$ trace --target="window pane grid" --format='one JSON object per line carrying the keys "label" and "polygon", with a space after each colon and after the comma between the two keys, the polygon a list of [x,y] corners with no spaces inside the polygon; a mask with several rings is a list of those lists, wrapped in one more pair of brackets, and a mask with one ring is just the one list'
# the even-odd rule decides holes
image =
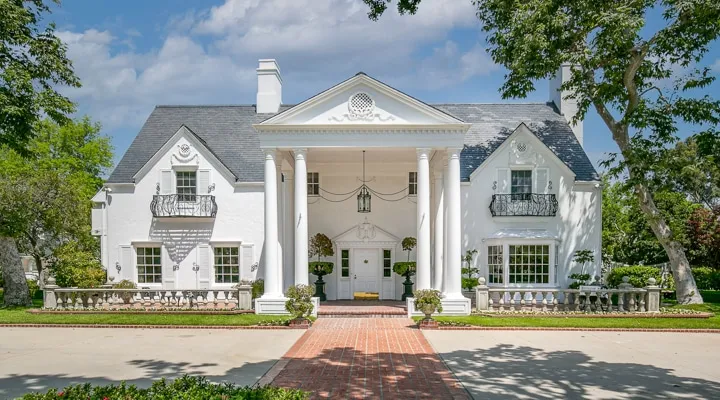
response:
{"label": "window pane grid", "polygon": [[417,195],[417,172],[409,172],[409,195]]}
{"label": "window pane grid", "polygon": [[315,172],[308,172],[307,175],[307,189],[308,195],[319,195],[319,173]]}
{"label": "window pane grid", "polygon": [[391,277],[392,271],[391,250],[385,249],[383,251],[383,276],[386,277]]}
{"label": "window pane grid", "polygon": [[187,201],[194,202],[196,197],[197,192],[196,185],[196,171],[176,171],[176,192],[178,196],[178,201]]}
{"label": "window pane grid", "polygon": [[530,196],[532,192],[532,171],[528,170],[518,170],[514,171],[511,171],[511,200],[529,200]]}
{"label": "window pane grid", "polygon": [[215,280],[216,283],[239,283],[239,248],[235,247],[214,247],[214,254]]}
{"label": "window pane grid", "polygon": [[538,284],[549,283],[549,245],[509,245],[509,270],[508,283],[518,283],[522,284],[529,283]]}
{"label": "window pane grid", "polygon": [[136,249],[137,257],[136,261],[138,278],[138,283],[162,283],[161,249],[158,247],[141,247]]}
{"label": "window pane grid", "polygon": [[494,284],[502,284],[504,276],[503,271],[503,246],[488,246],[488,263],[489,279],[489,283]]}
{"label": "window pane grid", "polygon": [[349,250],[342,250],[341,253],[341,276],[344,277],[349,277]]}

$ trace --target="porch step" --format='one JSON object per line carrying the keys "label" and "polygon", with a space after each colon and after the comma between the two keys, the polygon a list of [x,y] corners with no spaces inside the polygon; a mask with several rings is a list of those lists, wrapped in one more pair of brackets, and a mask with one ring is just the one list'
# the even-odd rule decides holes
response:
{"label": "porch step", "polygon": [[399,312],[332,312],[324,312],[320,309],[318,312],[318,318],[407,318],[407,313],[403,311]]}
{"label": "porch step", "polygon": [[401,302],[381,301],[356,301],[332,301],[322,302],[318,310],[318,318],[407,318],[407,313],[405,305]]}

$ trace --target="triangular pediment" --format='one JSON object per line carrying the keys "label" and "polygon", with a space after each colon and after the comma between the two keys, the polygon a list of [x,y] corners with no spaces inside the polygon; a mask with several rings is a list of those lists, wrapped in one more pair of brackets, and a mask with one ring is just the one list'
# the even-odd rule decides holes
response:
{"label": "triangular pediment", "polygon": [[348,229],[342,233],[330,239],[335,243],[345,244],[356,243],[375,243],[396,244],[401,240],[394,235],[365,219],[364,221]]}
{"label": "triangular pediment", "polygon": [[298,125],[433,125],[464,124],[459,119],[412,97],[360,72],[351,78],[263,122],[257,126]]}

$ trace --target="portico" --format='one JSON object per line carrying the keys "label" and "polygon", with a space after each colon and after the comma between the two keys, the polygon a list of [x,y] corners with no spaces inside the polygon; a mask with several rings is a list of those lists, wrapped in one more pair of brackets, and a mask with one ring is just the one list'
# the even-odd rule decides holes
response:
{"label": "portico", "polygon": [[[461,233],[460,154],[468,124],[362,74],[358,75],[292,108],[256,125],[264,155],[264,224],[263,275],[266,291],[256,302],[256,313],[274,314],[284,311],[283,289],[292,284],[308,284],[308,238],[318,232],[329,234],[335,245],[335,269],[328,285],[335,299],[351,298],[353,292],[377,290],[382,298],[399,299],[398,281],[388,266],[407,257],[398,244],[405,235],[417,237],[415,289],[441,289],[447,302],[457,304],[446,308],[466,315],[470,310],[469,300],[461,294]],[[366,213],[356,210],[355,196],[360,185],[366,185],[372,198],[372,210]],[[361,177],[365,167],[368,176]]]}

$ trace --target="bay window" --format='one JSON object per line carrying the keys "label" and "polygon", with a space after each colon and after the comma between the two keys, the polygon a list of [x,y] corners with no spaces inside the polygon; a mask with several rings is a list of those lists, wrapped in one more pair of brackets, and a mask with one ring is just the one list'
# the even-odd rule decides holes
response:
{"label": "bay window", "polygon": [[529,240],[514,242],[502,242],[495,240],[486,245],[486,257],[484,258],[488,284],[495,286],[530,286],[555,284],[557,267],[556,260],[557,246],[548,241],[535,241]]}

